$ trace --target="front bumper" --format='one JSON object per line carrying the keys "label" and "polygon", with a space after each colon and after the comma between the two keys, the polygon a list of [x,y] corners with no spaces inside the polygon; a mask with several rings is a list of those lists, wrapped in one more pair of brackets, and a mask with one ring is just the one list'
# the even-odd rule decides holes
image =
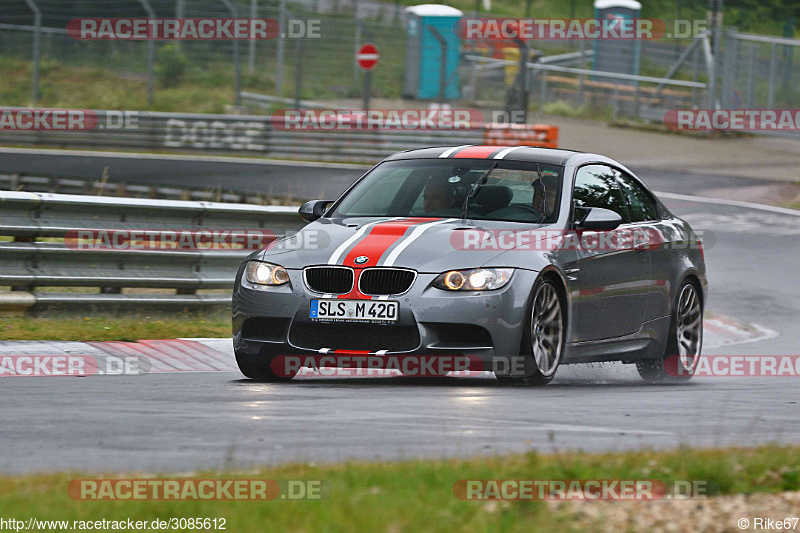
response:
{"label": "front bumper", "polygon": [[399,296],[387,298],[399,302],[399,320],[392,325],[360,324],[352,328],[338,324],[317,323],[309,318],[310,301],[324,296],[309,290],[304,284],[301,270],[289,270],[290,280],[288,284],[263,290],[255,290],[242,286],[238,277],[233,296],[233,341],[236,354],[268,357],[282,355],[320,354],[347,351],[385,355],[401,354],[460,355],[474,356],[490,364],[496,357],[511,356],[519,353],[528,300],[537,272],[517,269],[509,283],[503,288],[493,291],[451,292],[432,287],[431,283],[438,274],[420,273],[409,291]]}

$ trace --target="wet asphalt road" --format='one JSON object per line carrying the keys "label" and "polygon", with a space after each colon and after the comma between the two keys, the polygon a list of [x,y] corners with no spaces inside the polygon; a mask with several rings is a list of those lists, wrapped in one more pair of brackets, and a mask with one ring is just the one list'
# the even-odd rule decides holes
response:
{"label": "wet asphalt road", "polygon": [[[767,441],[800,443],[799,378],[702,378],[683,385],[644,385],[630,366],[612,365],[565,367],[549,386],[539,389],[499,386],[493,378],[454,378],[416,380],[403,378],[312,379],[282,384],[262,384],[244,380],[236,373],[180,373],[124,377],[50,378],[7,378],[1,380],[0,471],[13,472],[54,469],[187,471],[192,469],[296,461],[324,462],[351,459],[387,459],[490,454],[531,450],[547,451],[570,449],[611,450],[688,445],[753,445]],[[774,330],[778,335],[760,341],[704,351],[708,354],[798,355],[800,296],[796,265],[800,264],[800,217],[733,206],[674,199],[665,202],[674,212],[689,219],[696,229],[712,231],[715,242],[705,250],[710,282],[708,310]],[[690,193],[731,179],[644,171],[642,176],[657,190]]]}

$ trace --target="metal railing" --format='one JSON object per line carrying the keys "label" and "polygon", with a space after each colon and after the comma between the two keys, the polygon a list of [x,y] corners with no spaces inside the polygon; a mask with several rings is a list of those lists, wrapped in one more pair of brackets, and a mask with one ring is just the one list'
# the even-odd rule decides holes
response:
{"label": "metal railing", "polygon": [[12,173],[0,173],[0,190],[103,196],[171,200],[199,201],[262,205],[271,203],[266,195],[262,195],[220,188],[209,188],[184,187],[161,185],[144,185],[115,180],[111,182],[103,179],[92,179],[70,178]]}
{"label": "metal railing", "polygon": [[[60,130],[22,130],[0,129],[0,143],[53,146],[72,148],[101,148],[131,151],[168,151],[252,155],[260,155],[268,158],[325,161],[341,161],[374,163],[398,151],[440,145],[481,144],[487,142],[487,128],[480,124],[471,129],[391,130],[387,129],[343,130],[298,130],[281,127],[280,117],[254,115],[212,115],[145,112],[129,112],[124,118],[121,111],[92,111],[97,120],[95,127],[87,127],[94,122],[94,116],[85,119],[86,129]],[[542,145],[555,139],[542,139]]]}
{"label": "metal railing", "polygon": [[[242,231],[255,230],[278,237],[299,230],[304,224],[295,207],[245,205],[201,202],[98,197],[75,195],[0,191],[0,285],[12,290],[0,292],[0,310],[48,306],[52,304],[181,305],[186,306],[230,304],[230,293],[198,294],[198,290],[232,288],[237,267],[252,250],[238,249],[157,249],[82,248],[65,238],[83,230],[167,231],[234,230]],[[96,288],[99,292],[54,292],[56,287]],[[129,288],[144,289],[173,289],[174,293],[150,293],[122,291]]]}

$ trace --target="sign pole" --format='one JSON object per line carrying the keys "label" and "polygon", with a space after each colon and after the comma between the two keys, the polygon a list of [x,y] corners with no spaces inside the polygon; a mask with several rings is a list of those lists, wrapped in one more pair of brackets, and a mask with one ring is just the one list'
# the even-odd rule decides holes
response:
{"label": "sign pole", "polygon": [[370,101],[372,70],[366,70],[364,77],[363,100],[363,106],[364,110],[369,111]]}

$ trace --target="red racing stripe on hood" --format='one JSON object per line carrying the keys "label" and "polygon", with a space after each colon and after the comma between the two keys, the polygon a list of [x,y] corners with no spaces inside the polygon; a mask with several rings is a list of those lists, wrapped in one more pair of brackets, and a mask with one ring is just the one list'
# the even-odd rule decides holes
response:
{"label": "red racing stripe on hood", "polygon": [[[356,244],[345,257],[341,264],[357,268],[365,268],[377,265],[383,254],[393,245],[400,240],[410,227],[424,223],[439,220],[439,218],[413,218],[376,224],[361,241]],[[365,256],[369,258],[368,263],[356,264],[355,258]]]}
{"label": "red racing stripe on hood", "polygon": [[[439,218],[413,218],[376,224],[362,240],[356,244],[342,261],[342,265],[354,267],[355,282],[352,291],[338,296],[339,299],[371,299],[371,296],[362,294],[358,288],[358,281],[363,268],[377,265],[380,259],[390,247],[400,240],[409,228],[424,223],[440,220]],[[355,264],[355,259],[360,256],[365,256],[369,258],[368,262],[360,265]]]}
{"label": "red racing stripe on hood", "polygon": [[459,151],[452,157],[457,158],[466,158],[483,159],[488,158],[496,153],[498,153],[508,147],[504,146],[494,146],[484,145],[482,146],[473,146]]}

